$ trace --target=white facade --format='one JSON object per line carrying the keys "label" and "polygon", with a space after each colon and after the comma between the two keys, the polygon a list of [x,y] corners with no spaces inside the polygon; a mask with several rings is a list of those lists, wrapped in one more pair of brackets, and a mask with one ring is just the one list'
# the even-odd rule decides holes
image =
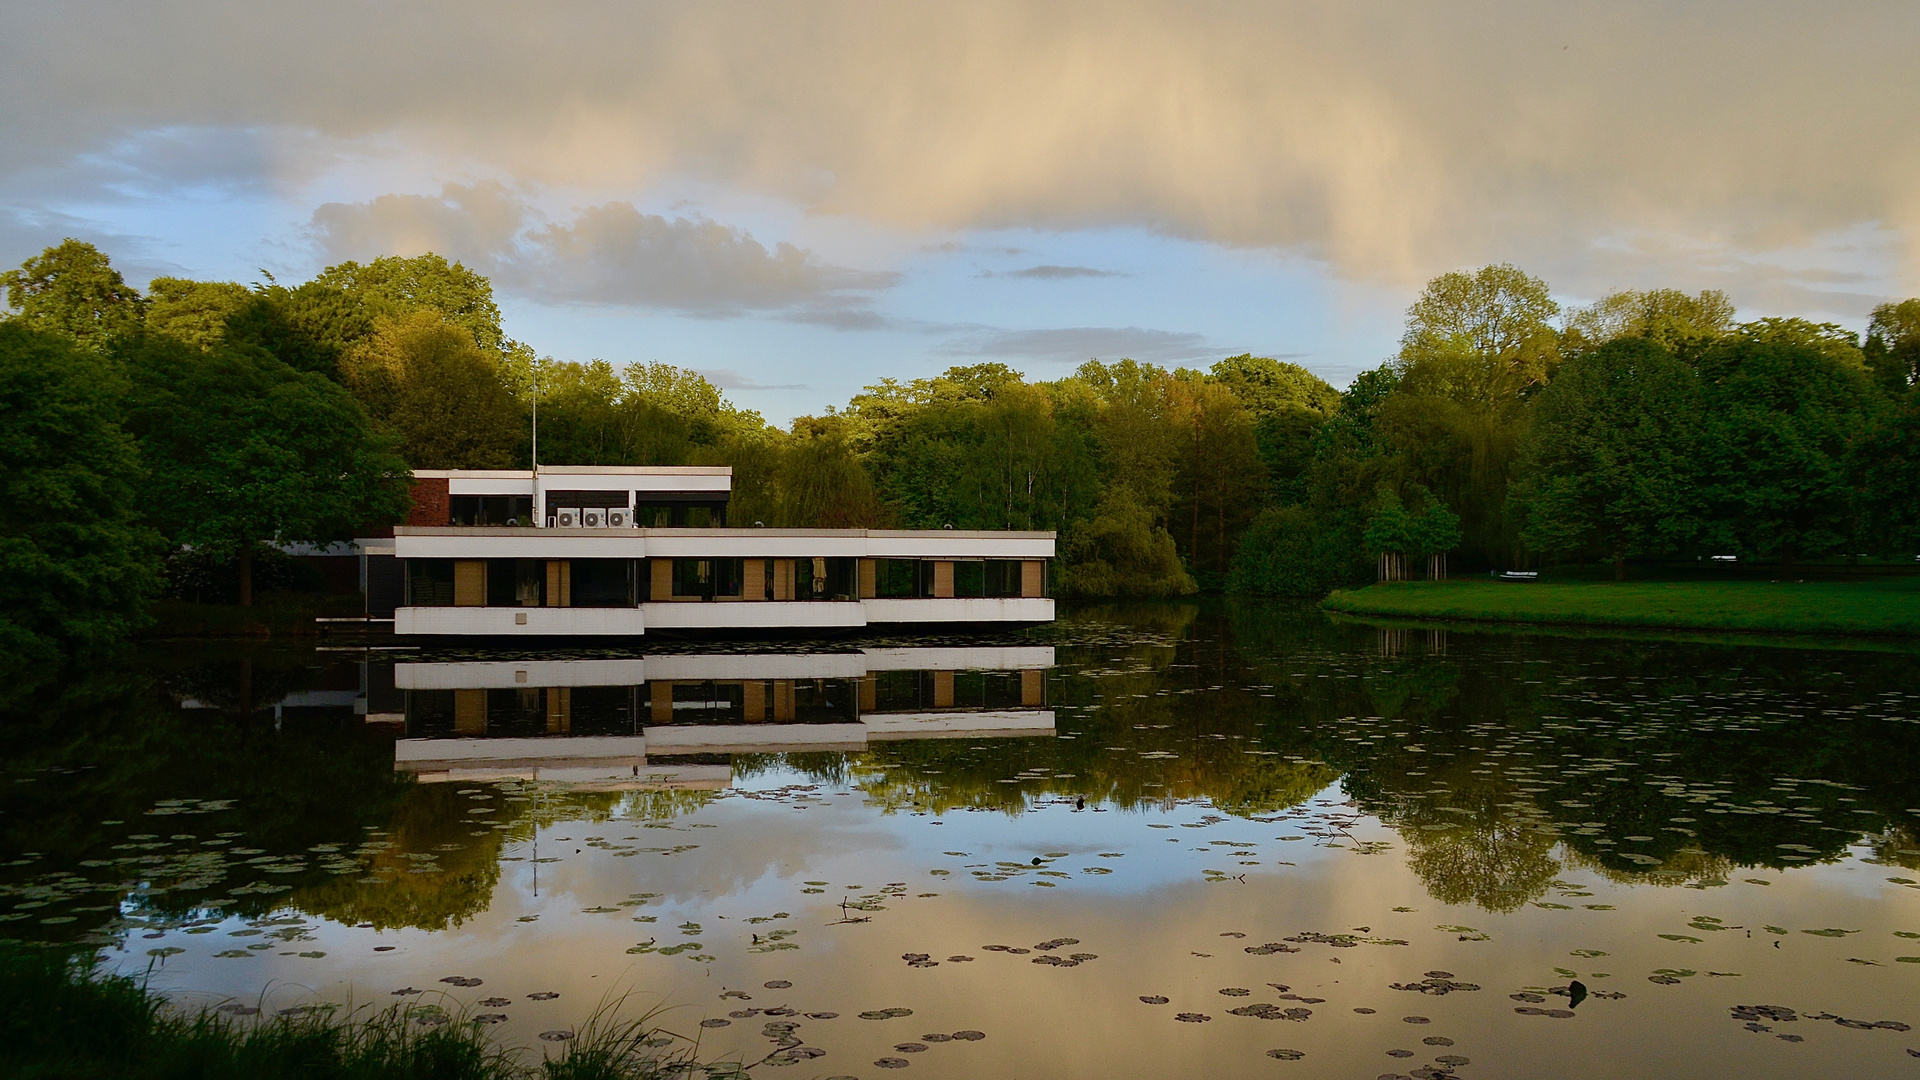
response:
{"label": "white facade", "polygon": [[[724,521],[731,485],[731,469],[547,466],[534,470],[416,472],[415,510],[390,539],[362,541],[361,551],[387,569],[379,576],[362,564],[370,615],[392,614],[395,634],[408,636],[505,637],[635,637],[652,630],[707,632],[828,631],[879,625],[1046,622],[1054,617],[1054,602],[1046,594],[1047,567],[1057,546],[1052,532],[682,527]],[[372,600],[376,575],[387,593],[379,605]]]}

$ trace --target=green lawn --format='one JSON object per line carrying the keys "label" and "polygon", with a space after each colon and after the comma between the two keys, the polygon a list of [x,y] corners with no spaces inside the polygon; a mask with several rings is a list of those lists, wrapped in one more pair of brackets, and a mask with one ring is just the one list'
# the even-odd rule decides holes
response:
{"label": "green lawn", "polygon": [[1920,635],[1920,576],[1853,581],[1753,582],[1529,583],[1472,580],[1378,584],[1357,590],[1334,592],[1323,604],[1328,610],[1347,614],[1551,624],[1830,634]]}

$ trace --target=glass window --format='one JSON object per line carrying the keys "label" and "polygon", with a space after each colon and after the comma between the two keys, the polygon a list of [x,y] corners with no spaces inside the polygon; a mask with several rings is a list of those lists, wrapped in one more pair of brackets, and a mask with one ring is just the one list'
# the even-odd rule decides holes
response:
{"label": "glass window", "polygon": [[465,527],[480,526],[531,526],[532,497],[516,495],[454,495],[449,498],[450,521],[452,525]]}
{"label": "glass window", "polygon": [[454,602],[454,559],[408,559],[406,567],[406,606],[452,606]]}
{"label": "glass window", "polygon": [[625,559],[576,559],[571,561],[571,599],[574,607],[624,607],[633,605],[633,561]]}
{"label": "glass window", "polygon": [[738,596],[742,595],[743,559],[674,559],[673,564],[673,595],[677,597],[696,597],[711,599],[716,596]]}
{"label": "glass window", "polygon": [[913,559],[877,559],[876,564],[876,596],[894,598],[928,597],[932,595],[932,561]]}
{"label": "glass window", "polygon": [[957,561],[953,563],[954,585],[954,597],[976,598],[988,595],[986,589],[987,583],[986,562],[977,561]]}
{"label": "glass window", "polygon": [[985,564],[985,597],[1017,597],[1021,595],[1022,573],[1022,562],[1010,560],[987,560]]}
{"label": "glass window", "polygon": [[714,595],[713,586],[713,564],[711,560],[673,559],[672,566],[673,596],[678,597],[693,597],[710,598]]}

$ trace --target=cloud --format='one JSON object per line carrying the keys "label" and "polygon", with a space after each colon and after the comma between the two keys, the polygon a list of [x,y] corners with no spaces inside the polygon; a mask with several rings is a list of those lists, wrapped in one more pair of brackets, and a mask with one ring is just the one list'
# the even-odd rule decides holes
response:
{"label": "cloud", "polygon": [[471,185],[445,184],[440,196],[389,194],[362,203],[327,203],[314,210],[311,223],[327,261],[366,260],[387,255],[415,256],[429,251],[490,271],[513,256],[517,237],[528,221],[529,209],[521,198],[496,180]]}
{"label": "cloud", "polygon": [[1125,358],[1164,364],[1201,359],[1220,353],[1201,334],[1129,327],[1123,328],[1076,327],[995,331],[968,336],[943,344],[936,351],[944,355],[1027,359],[1035,361],[1077,363],[1092,358],[1116,359]]}
{"label": "cloud", "polygon": [[716,369],[701,369],[698,373],[719,389],[741,391],[789,391],[811,389],[808,384],[799,383],[777,384],[762,383],[732,369],[720,368]]}
{"label": "cloud", "polygon": [[894,285],[897,275],[854,270],[824,263],[809,251],[781,241],[770,249],[745,231],[699,216],[666,217],[642,212],[626,201],[579,208],[567,222],[542,221],[525,199],[495,180],[469,185],[447,184],[439,196],[391,194],[360,203],[328,203],[314,212],[312,229],[329,260],[434,251],[488,273],[503,291],[553,303],[672,309],[696,315],[723,317],[755,311],[788,311],[791,318],[859,329],[873,316],[863,307],[869,294]]}
{"label": "cloud", "polygon": [[1081,266],[1038,265],[1020,270],[982,273],[982,277],[1000,277],[1021,279],[1058,280],[1081,278],[1104,278],[1129,276],[1122,273]]}
{"label": "cloud", "polygon": [[[1920,288],[1920,82],[1909,51],[1920,35],[1920,4],[1868,0],[1518,5],[1502,0],[1415,5],[1359,0],[1260,5],[1105,0],[1038,5],[1012,0],[939,5],[874,3],[631,5],[565,0],[530,6],[498,0],[362,5],[101,2],[15,5],[0,41],[0,96],[17,103],[0,146],[0,181],[159,129],[289,129],[419,164],[427,175],[501,175],[540,185],[631,192],[682,180],[785,200],[812,211],[912,230],[1143,228],[1205,241],[1302,253],[1351,278],[1414,283],[1440,270],[1498,259],[1539,266],[1632,231],[1721,240],[1750,253],[1809,245],[1826,233],[1877,223],[1898,236],[1892,273]],[[578,282],[587,293],[673,290],[620,271]],[[785,295],[789,280],[771,265],[746,276],[746,296]],[[647,223],[606,222],[644,246],[681,235]]]}

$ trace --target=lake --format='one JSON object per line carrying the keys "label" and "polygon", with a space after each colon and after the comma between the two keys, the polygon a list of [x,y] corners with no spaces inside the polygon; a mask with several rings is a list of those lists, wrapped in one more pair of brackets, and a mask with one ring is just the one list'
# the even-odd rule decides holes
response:
{"label": "lake", "polygon": [[1307,606],[1213,602],[1065,607],[1056,626],[995,634],[764,642],[647,642],[629,652],[164,644],[77,676],[7,691],[0,936],[95,945],[115,969],[144,972],[179,1004],[268,1013],[325,1005],[410,1008],[420,1024],[485,1022],[508,1045],[557,1048],[592,1021],[652,1013],[662,1047],[791,1077],[1842,1077],[1920,1075],[1920,684],[1913,645],[1786,649],[1754,641],[1550,636],[1331,622]]}

